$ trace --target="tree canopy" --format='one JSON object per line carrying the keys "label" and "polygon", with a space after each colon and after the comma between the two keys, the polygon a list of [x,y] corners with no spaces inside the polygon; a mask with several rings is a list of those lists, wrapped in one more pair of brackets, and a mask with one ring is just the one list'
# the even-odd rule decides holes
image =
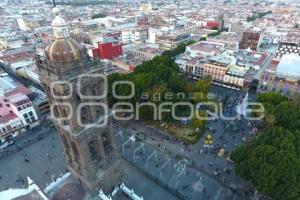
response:
{"label": "tree canopy", "polygon": [[99,13],[94,15],[90,18],[92,19],[103,18],[107,16],[104,14]]}
{"label": "tree canopy", "polygon": [[251,16],[247,17],[247,22],[255,21],[257,18],[262,18],[267,15],[272,13],[272,11],[268,11],[264,12],[261,12],[255,13]]}
{"label": "tree canopy", "polygon": [[280,126],[281,126],[292,131],[295,131],[300,129],[300,107],[298,103],[296,102],[299,102],[298,97],[296,97],[291,101],[289,101],[287,97],[280,95],[282,94],[269,92],[270,93],[263,93],[258,95],[257,97],[257,101],[263,103],[263,104],[265,108],[265,119],[264,121],[266,122],[271,119],[273,119],[273,125]]}
{"label": "tree canopy", "polygon": [[251,180],[256,187],[258,191],[262,192],[267,194],[276,200],[294,200],[299,199],[300,195],[300,131],[291,132],[288,130],[281,127],[272,127],[274,128],[264,130],[261,134],[247,145],[243,145],[231,154],[231,159],[236,162],[236,172],[241,176],[247,180]]}
{"label": "tree canopy", "polygon": [[[157,105],[166,102],[176,103],[177,102],[189,102],[196,103],[201,100],[206,100],[206,97],[210,89],[211,79],[207,78],[199,80],[195,83],[188,80],[180,71],[178,65],[174,62],[173,58],[180,53],[184,52],[187,45],[194,43],[194,40],[180,45],[175,49],[164,52],[161,56],[157,56],[150,60],[144,62],[136,67],[134,73],[124,74],[113,74],[108,77],[108,84],[109,88],[108,97],[108,101],[111,107],[116,103],[119,102],[119,99],[114,98],[112,94],[112,86],[115,81],[130,81],[134,86],[135,90],[134,97],[126,100],[134,105],[137,103],[150,102]],[[127,96],[131,93],[131,86],[123,84],[119,84],[116,88],[116,94]],[[141,118],[149,119],[153,115],[153,109],[149,106],[141,108]],[[176,106],[176,112],[177,116],[185,116],[186,113],[189,113],[189,108],[186,106]],[[163,113],[163,120],[168,121],[172,120],[171,113],[169,114]],[[202,95],[196,95],[195,101],[191,99],[189,95],[191,93],[200,94]],[[125,100],[121,99],[123,103]],[[165,99],[167,95],[168,99]],[[205,98],[199,98],[204,96]]]}
{"label": "tree canopy", "polygon": [[245,145],[242,145],[231,154],[231,158],[236,164],[235,166],[237,174],[250,181],[254,184],[259,191],[264,193],[276,200],[296,200],[300,199],[300,107],[297,98],[292,101],[278,93],[264,93],[257,96],[257,100],[263,104],[266,110],[264,122],[265,122],[265,126],[258,134],[258,135]]}

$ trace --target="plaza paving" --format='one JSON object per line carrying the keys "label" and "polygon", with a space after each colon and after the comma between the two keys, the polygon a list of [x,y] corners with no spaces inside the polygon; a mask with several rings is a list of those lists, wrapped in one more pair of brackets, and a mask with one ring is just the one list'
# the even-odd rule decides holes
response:
{"label": "plaza paving", "polygon": [[168,152],[146,143],[135,142],[128,138],[128,134],[124,132],[123,134],[116,137],[119,149],[125,159],[140,169],[163,187],[181,199],[213,199],[217,200],[234,199],[234,194],[227,188],[222,186],[218,182],[211,178],[194,169],[188,161],[184,159],[180,159],[174,154]]}
{"label": "plaza paving", "polygon": [[[33,143],[29,146],[21,150],[9,155],[7,158],[0,159],[0,191],[5,190],[9,188],[19,188],[24,186],[24,183],[27,188],[27,175],[31,178],[39,185],[43,188],[49,183],[52,182],[52,177],[57,177],[61,174],[65,174],[65,162],[63,156],[63,151],[59,140],[57,134],[51,132],[48,136],[37,142]],[[50,160],[48,154],[52,156]],[[27,158],[28,162],[25,161]]]}

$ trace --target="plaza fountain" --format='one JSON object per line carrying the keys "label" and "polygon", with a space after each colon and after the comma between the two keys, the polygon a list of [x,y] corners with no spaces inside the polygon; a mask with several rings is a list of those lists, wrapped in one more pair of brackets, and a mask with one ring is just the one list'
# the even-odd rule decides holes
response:
{"label": "plaza fountain", "polygon": [[241,103],[240,103],[236,106],[236,110],[237,114],[241,115],[242,116],[247,116],[249,113],[247,108],[248,106],[248,93],[247,93]]}

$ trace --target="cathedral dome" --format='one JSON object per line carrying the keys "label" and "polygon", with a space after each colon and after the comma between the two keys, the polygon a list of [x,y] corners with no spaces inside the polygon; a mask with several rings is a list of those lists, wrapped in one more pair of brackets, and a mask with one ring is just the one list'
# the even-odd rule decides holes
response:
{"label": "cathedral dome", "polygon": [[80,59],[81,57],[82,48],[81,45],[70,37],[68,25],[64,19],[60,16],[59,11],[58,9],[54,8],[53,13],[57,15],[54,19],[51,24],[53,28],[55,40],[48,46],[46,50],[47,54],[49,60],[54,62],[61,63],[72,62]]}
{"label": "cathedral dome", "polygon": [[79,60],[81,57],[81,48],[80,44],[71,38],[59,38],[55,40],[48,46],[47,51],[48,56],[49,60],[56,62],[71,62],[77,60]]}

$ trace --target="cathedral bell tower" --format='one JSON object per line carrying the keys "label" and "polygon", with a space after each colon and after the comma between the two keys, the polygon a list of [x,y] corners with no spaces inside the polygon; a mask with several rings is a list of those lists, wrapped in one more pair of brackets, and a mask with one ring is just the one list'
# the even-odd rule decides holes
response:
{"label": "cathedral bell tower", "polygon": [[107,193],[111,192],[113,187],[121,183],[123,175],[122,162],[116,149],[113,136],[111,118],[111,114],[108,108],[106,98],[107,82],[103,72],[103,68],[98,61],[93,61],[88,55],[84,47],[79,44],[74,40],[70,38],[68,26],[66,22],[59,14],[58,8],[54,8],[54,12],[56,16],[52,23],[54,34],[54,40],[47,48],[43,57],[37,55],[36,60],[39,71],[40,80],[43,85],[48,97],[51,108],[51,112],[53,121],[61,138],[62,143],[64,147],[64,154],[68,168],[75,178],[77,178],[84,187],[94,193],[100,188]]}

